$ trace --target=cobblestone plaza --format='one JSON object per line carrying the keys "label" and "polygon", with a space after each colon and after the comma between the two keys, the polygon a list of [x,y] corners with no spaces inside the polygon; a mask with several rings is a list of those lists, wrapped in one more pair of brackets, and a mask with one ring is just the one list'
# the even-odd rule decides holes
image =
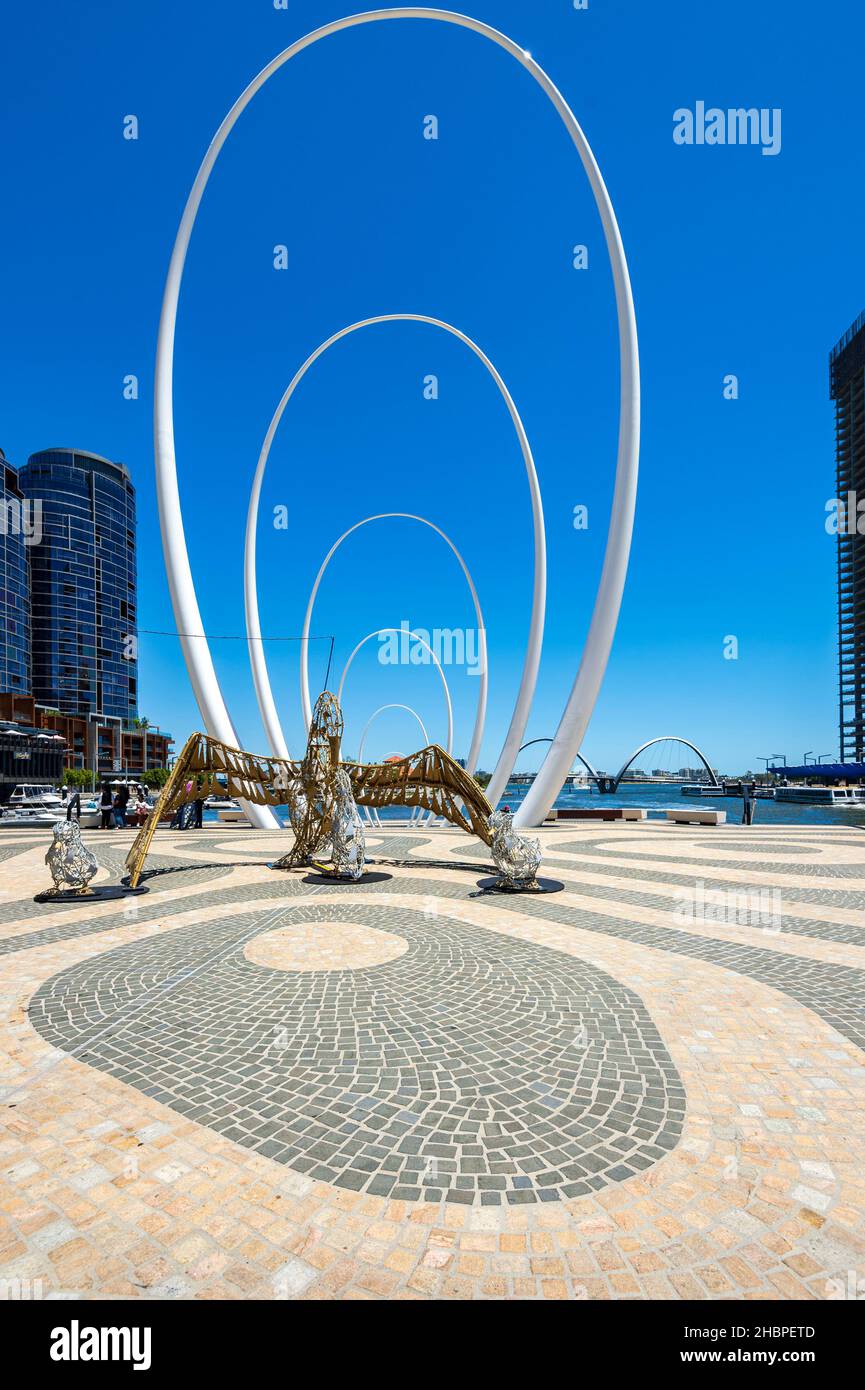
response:
{"label": "cobblestone plaza", "polygon": [[[371,830],[368,850],[379,877],[365,884],[315,884],[267,869],[286,837],[237,827],[157,834],[145,896],[114,902],[36,906],[32,894],[46,886],[45,835],[9,832],[0,846],[0,936],[3,1054],[0,1160],[0,1276],[47,1297],[390,1299],[838,1299],[865,1285],[865,974],[865,840],[852,828],[680,827],[654,823],[544,829],[544,871],[565,885],[551,896],[480,894],[477,882],[490,872],[487,849],[453,830]],[[130,835],[119,831],[93,840],[106,880],[119,878]]]}

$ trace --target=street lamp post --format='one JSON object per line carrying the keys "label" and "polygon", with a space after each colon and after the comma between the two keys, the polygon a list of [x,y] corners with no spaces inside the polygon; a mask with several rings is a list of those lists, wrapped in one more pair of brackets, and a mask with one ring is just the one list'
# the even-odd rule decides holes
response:
{"label": "street lamp post", "polygon": [[822,763],[824,759],[834,759],[835,754],[831,753],[826,753],[819,756],[817,760],[818,764]]}
{"label": "street lamp post", "polygon": [[810,750],[804,754],[803,759],[803,764],[807,766],[809,756],[813,756],[813,750]]}

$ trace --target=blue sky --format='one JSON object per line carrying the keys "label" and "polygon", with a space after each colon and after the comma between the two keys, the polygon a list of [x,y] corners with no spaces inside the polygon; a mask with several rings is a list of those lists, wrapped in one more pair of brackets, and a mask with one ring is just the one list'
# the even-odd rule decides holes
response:
{"label": "blue sky", "polygon": [[[835,474],[827,352],[864,306],[860,82],[863,17],[854,4],[735,0],[719,6],[596,0],[582,13],[567,0],[471,0],[471,13],[508,32],[535,55],[570,101],[592,145],[616,207],[632,276],[642,354],[643,442],[635,537],[619,630],[584,752],[598,765],[615,766],[642,740],[671,730],[696,740],[717,766],[734,771],[769,753],[837,752],[834,545],[823,526]],[[242,546],[248,490],[264,431],[284,386],[311,350],[338,328],[370,314],[417,311],[450,320],[476,339],[500,369],[528,426],[542,487],[548,536],[549,596],[541,678],[527,738],[553,734],[579,661],[602,561],[615,463],[618,371],[612,282],[592,196],[565,131],[532,79],[495,46],[450,26],[403,21],[339,34],[293,61],[254,99],[221,155],[195,228],[181,294],[175,376],[177,453],[188,542],[206,627],[215,634],[243,633]],[[8,12],[4,22],[2,302],[5,358],[0,389],[0,445],[19,466],[33,450],[69,443],[125,461],[139,490],[139,617],[143,629],[173,630],[152,484],[152,374],[161,291],[181,209],[217,124],[252,76],[293,39],[348,10],[347,0],[315,0],[276,11],[270,0],[72,6],[49,2]],[[496,389],[466,348],[426,325],[371,328],[338,346],[311,372],[283,419],[263,493],[259,577],[264,633],[297,635],[315,572],[335,537],[360,518],[386,509],[421,513],[444,528],[463,552],[477,583],[489,633],[491,701],[481,765],[493,765],[516,695],[531,600],[531,516],[519,449]],[[372,525],[344,545],[321,590],[313,630],[335,636],[337,669],[366,632],[404,620],[426,629],[474,625],[469,595],[456,563],[435,535],[407,521]],[[433,670],[382,666],[369,643],[346,684],[347,749],[378,704],[407,702],[443,742],[445,705]],[[782,109],[783,147],[773,159],[752,147],[680,147],[673,143],[673,111],[696,104]],[[200,724],[175,638],[141,636],[141,712],[181,737]],[[214,641],[216,668],[246,747],[265,749],[243,641]],[[293,752],[302,745],[295,643],[267,645],[277,700]],[[473,722],[477,680],[452,668],[457,754],[466,751]],[[397,711],[377,722],[369,755],[417,746],[416,726]],[[323,680],[326,642],[312,649],[313,687]],[[573,270],[571,247],[589,246],[589,270]],[[123,377],[139,376],[139,400],[123,400]],[[273,245],[289,246],[288,270],[273,269]],[[739,376],[740,399],[723,399],[725,374]],[[439,140],[423,140],[423,117],[439,117]],[[125,115],[139,117],[139,140],[123,140]],[[573,529],[575,505],[589,506],[588,531]],[[439,400],[423,399],[426,375],[439,377]],[[739,660],[723,659],[726,636],[739,638]],[[288,507],[287,530],[269,524],[278,505]]]}

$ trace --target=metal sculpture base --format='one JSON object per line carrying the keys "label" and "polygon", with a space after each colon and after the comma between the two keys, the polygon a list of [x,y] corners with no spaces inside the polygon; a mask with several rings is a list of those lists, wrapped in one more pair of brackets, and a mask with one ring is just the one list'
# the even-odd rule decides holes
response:
{"label": "metal sculpture base", "polygon": [[94,888],[87,888],[83,890],[47,890],[36,895],[32,901],[42,904],[70,903],[79,905],[111,900],[115,900],[145,894],[151,890],[146,886],[131,888],[120,885],[101,885]]}
{"label": "metal sculpture base", "polygon": [[483,894],[504,894],[508,895],[521,894],[531,895],[556,893],[564,890],[565,884],[559,881],[543,878],[533,878],[522,882],[509,880],[501,878],[486,878],[478,881],[477,886]]}
{"label": "metal sculpture base", "polygon": [[391,880],[393,876],[387,873],[379,872],[365,872],[359,879],[349,876],[331,872],[325,869],[321,869],[303,876],[302,883],[313,885],[326,884],[349,888],[373,884]]}

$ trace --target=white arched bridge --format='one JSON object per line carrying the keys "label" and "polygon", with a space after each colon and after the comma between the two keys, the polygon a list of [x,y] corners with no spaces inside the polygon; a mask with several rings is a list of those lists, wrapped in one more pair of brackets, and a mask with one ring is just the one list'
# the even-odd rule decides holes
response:
{"label": "white arched bridge", "polygon": [[[681,736],[663,735],[652,738],[638,747],[625,762],[617,774],[613,776],[599,773],[581,752],[577,753],[575,761],[580,760],[590,779],[595,782],[601,794],[615,794],[624,776],[636,760],[651,747],[667,742],[679,743],[691,749],[698,757],[708,776],[710,786],[720,786],[716,775],[702,751],[691,741]],[[529,741],[520,748],[519,753],[536,744],[553,742],[551,738],[540,738]]]}

